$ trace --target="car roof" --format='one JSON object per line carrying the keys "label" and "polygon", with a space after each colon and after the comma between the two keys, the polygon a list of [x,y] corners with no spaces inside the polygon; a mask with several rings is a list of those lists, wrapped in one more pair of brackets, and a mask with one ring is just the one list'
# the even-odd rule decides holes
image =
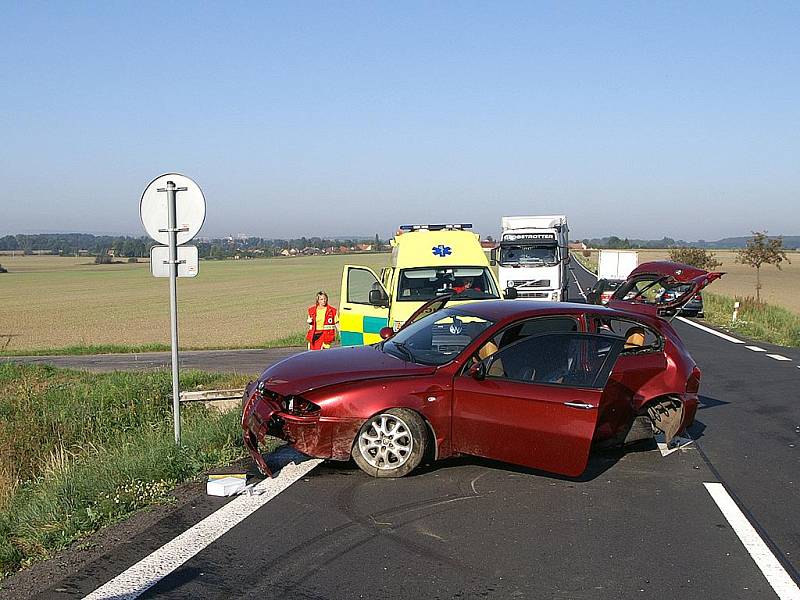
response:
{"label": "car roof", "polygon": [[483,300],[457,306],[451,309],[497,322],[512,318],[525,318],[550,315],[579,315],[588,313],[608,316],[610,318],[627,318],[649,323],[653,325],[659,319],[638,313],[629,312],[598,305],[580,303],[525,300]]}

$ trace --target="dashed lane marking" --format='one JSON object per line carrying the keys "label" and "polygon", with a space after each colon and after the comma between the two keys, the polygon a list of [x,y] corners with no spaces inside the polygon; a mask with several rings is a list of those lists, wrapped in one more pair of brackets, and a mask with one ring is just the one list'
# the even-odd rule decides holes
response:
{"label": "dashed lane marking", "polygon": [[755,352],[766,352],[766,350],[757,346],[754,346],[748,345],[744,347]]}
{"label": "dashed lane marking", "polygon": [[93,592],[86,596],[84,600],[133,600],[185,563],[306,474],[323,461],[316,459],[310,459],[288,448],[285,452],[293,462],[283,466],[276,477],[263,480],[253,488],[253,495],[243,495],[234,499],[207,517]]}
{"label": "dashed lane marking", "polygon": [[703,483],[707,490],[737,535],[756,564],[762,572],[773,589],[781,600],[800,600],[800,589],[783,567],[725,489],[723,483]]}
{"label": "dashed lane marking", "polygon": [[792,359],[778,354],[766,354],[766,356],[779,361],[792,361]]}
{"label": "dashed lane marking", "polygon": [[707,333],[709,333],[727,341],[737,344],[741,344],[745,343],[745,342],[736,338],[700,324],[693,321],[684,317],[677,317],[678,320],[701,330]]}

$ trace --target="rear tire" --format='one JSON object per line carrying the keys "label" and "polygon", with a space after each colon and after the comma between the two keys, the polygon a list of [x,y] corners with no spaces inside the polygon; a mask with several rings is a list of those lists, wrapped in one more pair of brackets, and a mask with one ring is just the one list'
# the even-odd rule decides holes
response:
{"label": "rear tire", "polygon": [[412,410],[394,408],[382,412],[367,419],[361,427],[353,443],[351,455],[358,466],[365,472],[374,477],[402,477],[414,470],[421,462],[426,453],[429,438],[427,428],[421,416]]}

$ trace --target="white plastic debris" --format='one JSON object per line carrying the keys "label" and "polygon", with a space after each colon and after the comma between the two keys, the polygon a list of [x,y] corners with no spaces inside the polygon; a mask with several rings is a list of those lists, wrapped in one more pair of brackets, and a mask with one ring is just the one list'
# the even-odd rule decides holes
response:
{"label": "white plastic debris", "polygon": [[231,496],[242,492],[246,487],[246,481],[240,478],[234,477],[226,477],[224,478],[212,480],[207,482],[207,494],[215,496]]}

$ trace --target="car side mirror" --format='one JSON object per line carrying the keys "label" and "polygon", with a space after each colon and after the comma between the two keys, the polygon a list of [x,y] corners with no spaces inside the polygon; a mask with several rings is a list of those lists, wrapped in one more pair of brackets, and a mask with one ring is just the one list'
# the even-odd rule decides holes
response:
{"label": "car side mirror", "polygon": [[490,251],[490,265],[494,267],[497,263],[497,248],[492,248]]}
{"label": "car side mirror", "polygon": [[504,290],[504,298],[507,299],[511,300],[519,298],[518,297],[518,293],[516,289],[517,288],[509,287]]}
{"label": "car side mirror", "polygon": [[477,380],[484,380],[486,377],[487,370],[485,361],[480,361],[470,366],[467,370],[467,375]]}
{"label": "car side mirror", "polygon": [[376,306],[384,307],[388,305],[388,299],[381,289],[374,289],[369,291],[369,304]]}
{"label": "car side mirror", "polygon": [[380,329],[379,333],[380,337],[384,340],[391,338],[394,334],[395,333],[392,327],[387,326]]}

